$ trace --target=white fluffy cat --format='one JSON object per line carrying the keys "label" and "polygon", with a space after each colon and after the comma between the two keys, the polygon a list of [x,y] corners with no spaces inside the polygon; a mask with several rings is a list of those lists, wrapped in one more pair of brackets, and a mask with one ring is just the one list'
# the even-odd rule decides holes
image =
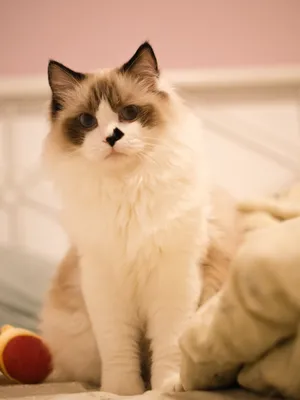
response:
{"label": "white fluffy cat", "polygon": [[[52,92],[51,127],[45,146],[45,159],[62,201],[65,226],[78,257],[79,270],[76,276],[85,304],[77,293],[81,309],[74,307],[74,316],[79,318],[70,325],[72,312],[67,315],[63,328],[64,315],[53,302],[45,308],[42,331],[53,353],[56,379],[69,379],[99,381],[103,391],[125,395],[142,393],[145,389],[141,376],[139,343],[144,334],[151,344],[151,388],[161,390],[180,390],[179,370],[180,358],[178,341],[187,321],[196,309],[201,290],[201,277],[198,260],[205,256],[208,244],[208,228],[209,198],[203,166],[201,131],[198,120],[169,86],[163,83],[152,47],[147,42],[142,44],[132,58],[120,68],[87,74],[77,73],[54,61],[49,62],[49,81]],[[68,351],[68,338],[76,340],[76,350]],[[65,289],[70,289],[74,283],[71,279]],[[99,363],[99,353],[101,361],[101,374]]]}

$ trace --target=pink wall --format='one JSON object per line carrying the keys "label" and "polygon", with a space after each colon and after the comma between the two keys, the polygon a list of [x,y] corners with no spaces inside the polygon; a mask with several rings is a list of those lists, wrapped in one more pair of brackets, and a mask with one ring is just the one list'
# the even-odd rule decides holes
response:
{"label": "pink wall", "polygon": [[55,58],[78,70],[117,65],[126,60],[142,40],[149,38],[154,45],[162,66],[172,68],[227,67],[285,64],[300,64],[300,0],[46,0],[0,0],[0,75],[45,73],[48,57]]}

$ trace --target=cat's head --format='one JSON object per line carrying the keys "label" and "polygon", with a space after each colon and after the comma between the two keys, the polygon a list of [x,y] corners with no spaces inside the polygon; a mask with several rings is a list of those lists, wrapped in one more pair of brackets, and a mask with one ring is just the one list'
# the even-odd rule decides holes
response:
{"label": "cat's head", "polygon": [[172,119],[174,112],[169,93],[161,88],[160,74],[155,54],[149,43],[145,42],[138,49],[131,59],[120,67],[93,73],[82,73],[76,72],[53,60],[49,62],[48,73],[49,83],[52,93],[52,97],[50,113],[51,121],[51,129],[48,139],[48,144],[53,145],[60,154],[97,164],[104,169],[126,168],[126,165],[133,165],[141,163],[153,152],[163,138],[166,126]]}

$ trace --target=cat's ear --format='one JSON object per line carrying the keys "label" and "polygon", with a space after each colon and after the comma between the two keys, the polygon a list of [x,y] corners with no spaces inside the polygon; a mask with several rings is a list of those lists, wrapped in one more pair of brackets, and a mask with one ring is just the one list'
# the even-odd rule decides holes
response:
{"label": "cat's ear", "polygon": [[69,92],[76,88],[77,85],[86,78],[86,75],[72,70],[60,63],[54,60],[50,60],[48,66],[48,80],[52,93],[52,97],[50,110],[51,114],[51,118],[54,119],[60,111],[64,108],[64,104],[67,98]]}
{"label": "cat's ear", "polygon": [[60,63],[56,61],[50,59],[48,66],[48,79],[49,85],[52,91],[53,95],[57,94],[62,95],[66,91],[68,91],[74,88],[82,81],[86,78],[86,75],[82,73],[76,72],[72,70]]}
{"label": "cat's ear", "polygon": [[159,71],[156,57],[152,47],[148,42],[144,42],[137,50],[130,60],[124,64],[121,68],[121,72],[128,73],[132,74],[141,79],[146,78],[159,78]]}

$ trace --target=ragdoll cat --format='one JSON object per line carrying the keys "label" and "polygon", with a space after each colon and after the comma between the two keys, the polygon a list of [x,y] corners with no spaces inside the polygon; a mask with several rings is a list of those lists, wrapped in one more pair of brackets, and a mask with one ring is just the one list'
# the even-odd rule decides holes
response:
{"label": "ragdoll cat", "polygon": [[[58,337],[55,332],[59,319],[63,321],[65,310],[60,310],[52,303],[52,311],[46,308],[43,316],[42,331],[54,355],[54,380],[74,379],[100,382],[101,390],[124,395],[142,393],[145,389],[141,374],[139,342],[144,335],[151,343],[151,388],[159,390],[180,390],[179,368],[180,360],[178,340],[187,322],[196,309],[201,292],[201,277],[199,263],[205,255],[208,246],[209,192],[204,171],[201,138],[201,128],[197,119],[174,91],[162,79],[152,47],[147,42],[141,45],[130,60],[119,68],[86,74],[75,72],[55,61],[50,61],[48,73],[52,93],[51,114],[51,129],[45,144],[45,161],[62,201],[65,228],[75,249],[78,270],[65,286],[75,295],[68,309],[74,312],[72,326],[65,325],[66,337]],[[63,342],[67,346],[67,334],[76,329],[78,342],[73,355],[64,350]],[[81,311],[86,308],[87,314]]]}

